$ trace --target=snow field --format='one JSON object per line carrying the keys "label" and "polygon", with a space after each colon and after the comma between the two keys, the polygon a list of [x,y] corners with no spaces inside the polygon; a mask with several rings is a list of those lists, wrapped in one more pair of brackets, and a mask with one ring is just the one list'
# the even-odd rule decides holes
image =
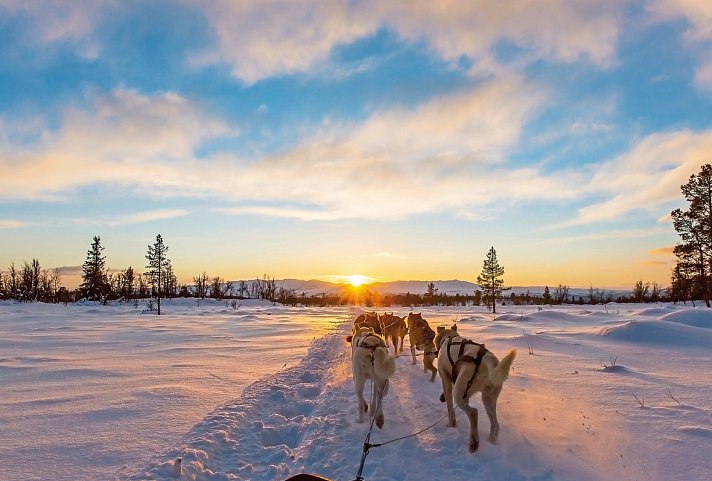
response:
{"label": "snow field", "polygon": [[[519,353],[497,404],[501,431],[496,446],[486,440],[490,422],[480,409],[480,450],[473,455],[467,449],[468,422],[458,410],[458,427],[449,429],[444,421],[420,435],[370,450],[364,470],[365,480],[471,479],[476,480],[615,480],[678,481],[709,478],[712,467],[712,400],[710,396],[712,348],[707,337],[712,330],[712,310],[676,306],[611,305],[545,308],[514,307],[494,316],[479,308],[428,308],[422,313],[433,327],[458,321],[459,330],[466,336],[485,343],[499,358],[514,346]],[[356,403],[350,369],[350,346],[343,340],[357,311],[292,309],[274,306],[248,306],[236,314],[215,306],[192,308],[157,326],[151,352],[140,353],[141,363],[188,372],[187,380],[167,382],[153,372],[149,385],[159,402],[154,409],[173,431],[171,436],[155,440],[119,470],[116,479],[147,480],[280,480],[300,472],[311,472],[337,480],[349,481],[355,477],[368,424],[356,424]],[[385,429],[374,428],[372,444],[417,432],[445,415],[445,405],[439,402],[441,380],[430,383],[420,360],[412,366],[407,342],[384,402]],[[24,313],[7,314],[7,306],[0,306],[9,325],[19,326],[6,342],[7,324],[2,323],[0,381],[11,380],[15,399],[30,385],[26,397],[38,400],[54,397],[40,393],[53,390],[57,372],[5,369],[23,367],[35,328],[46,325],[33,318],[34,306]],[[86,419],[87,431],[76,438],[86,445],[94,441],[99,427],[110,420],[118,431],[144,416],[142,431],[133,441],[117,440],[117,453],[147,442],[156,428],[147,404],[134,405],[137,413],[118,416],[113,410],[128,409],[120,399],[107,413],[84,408],[95,405],[85,388],[64,394],[77,417]],[[45,340],[50,353],[33,357],[72,360],[77,385],[123,383],[136,395],[145,365],[128,373],[107,362],[104,348],[89,347],[99,366],[78,355],[70,344]],[[106,322],[117,338],[145,344],[150,336],[140,326],[115,327],[136,316],[119,311]],[[51,402],[40,406],[12,402],[13,415],[0,417],[21,427],[31,417],[53,410]],[[96,335],[99,311],[87,314],[85,334],[77,332],[82,323],[67,319],[52,328],[75,333],[78,342]],[[46,434],[58,440],[38,453],[48,459],[61,452],[59,440],[69,441],[67,423],[54,424],[45,416]],[[75,467],[87,475],[77,477],[63,467],[52,479],[111,479],[87,461],[78,459]],[[18,478],[14,465],[25,460],[17,449],[4,459],[0,479],[42,479],[33,465],[31,477]],[[10,446],[41,442],[42,436],[18,437],[10,439]],[[173,464],[182,457],[182,473],[177,475]],[[473,406],[481,408],[479,393],[469,400]],[[408,309],[387,309],[403,315]],[[124,344],[118,352],[131,352]]]}

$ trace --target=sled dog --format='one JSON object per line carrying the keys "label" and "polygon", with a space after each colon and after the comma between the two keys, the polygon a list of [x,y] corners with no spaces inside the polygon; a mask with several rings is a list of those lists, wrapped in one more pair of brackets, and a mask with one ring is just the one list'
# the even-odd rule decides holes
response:
{"label": "sled dog", "polygon": [[440,327],[434,341],[439,351],[438,358],[438,370],[443,386],[443,393],[440,400],[447,403],[448,426],[454,427],[456,423],[453,402],[467,414],[470,424],[469,450],[474,453],[479,447],[478,420],[478,410],[469,405],[469,399],[475,392],[481,392],[483,405],[490,421],[490,430],[489,441],[495,444],[500,430],[496,412],[496,403],[504,382],[508,376],[511,367],[516,355],[516,350],[511,350],[501,361],[482,344],[476,343],[460,336],[457,331],[457,325],[450,328]]}
{"label": "sled dog", "polygon": [[389,351],[384,339],[369,327],[354,327],[353,334],[347,337],[347,341],[351,342],[352,350],[352,371],[357,400],[358,414],[358,423],[363,423],[364,415],[369,409],[363,395],[365,384],[368,379],[372,380],[373,384],[371,402],[371,417],[375,417],[375,424],[381,429],[384,424],[384,416],[382,408],[382,399],[388,391],[389,379],[395,372],[396,366],[395,357],[389,355]]}
{"label": "sled dog", "polygon": [[375,312],[366,312],[361,314],[354,319],[354,328],[363,327],[369,327],[373,329],[374,333],[380,335],[383,333],[382,328],[378,314]]}
{"label": "sled dog", "polygon": [[385,313],[380,316],[380,321],[383,331],[383,335],[387,345],[390,340],[394,347],[394,351],[396,354],[403,351],[404,339],[408,330],[404,319],[406,318],[397,316],[392,313]]}
{"label": "sled dog", "polygon": [[415,314],[410,312],[407,317],[407,327],[409,338],[412,357],[412,364],[416,365],[416,350],[423,351],[423,362],[424,372],[432,371],[430,382],[434,382],[437,371],[433,363],[437,356],[437,351],[434,343],[435,333],[430,327],[426,320],[422,318],[421,313]]}

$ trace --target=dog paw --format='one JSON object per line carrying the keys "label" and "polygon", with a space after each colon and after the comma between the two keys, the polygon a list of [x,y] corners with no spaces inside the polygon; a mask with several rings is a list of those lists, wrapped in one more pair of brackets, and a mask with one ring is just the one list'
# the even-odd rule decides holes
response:
{"label": "dog paw", "polygon": [[435,376],[433,375],[429,380],[429,382],[434,382],[435,380]]}
{"label": "dog paw", "polygon": [[412,361],[411,365],[415,365],[416,363],[416,361]]}
{"label": "dog paw", "polygon": [[469,447],[469,451],[473,453],[477,451],[479,446],[479,442],[476,440],[472,441],[471,440]]}
{"label": "dog paw", "polygon": [[444,393],[441,393],[440,397],[439,398],[440,402],[444,402],[446,401]]}
{"label": "dog paw", "polygon": [[376,418],[376,423],[375,421],[376,426],[380,429],[382,429],[384,424],[384,417],[381,415]]}

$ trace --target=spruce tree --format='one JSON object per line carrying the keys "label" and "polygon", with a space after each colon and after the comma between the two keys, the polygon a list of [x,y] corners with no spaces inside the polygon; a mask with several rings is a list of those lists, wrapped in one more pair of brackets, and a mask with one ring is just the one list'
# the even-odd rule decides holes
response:
{"label": "spruce tree", "polygon": [[506,288],[503,288],[504,280],[500,278],[504,275],[504,268],[499,265],[494,247],[491,247],[487,254],[486,258],[483,262],[483,267],[481,272],[477,279],[477,283],[483,290],[485,294],[484,297],[487,304],[492,306],[492,312],[496,314],[496,300]]}
{"label": "spruce tree", "polygon": [[80,287],[81,296],[90,300],[101,300],[107,289],[105,258],[102,254],[104,250],[99,236],[94,236],[93,241],[90,248],[87,252],[87,257],[82,268],[82,283]]}
{"label": "spruce tree", "polygon": [[149,245],[146,257],[149,264],[145,267],[149,270],[144,274],[152,288],[153,291],[157,297],[158,315],[161,315],[160,303],[164,281],[166,275],[171,266],[170,261],[167,257],[168,248],[163,242],[162,236],[159,233],[156,237],[156,241],[153,245]]}
{"label": "spruce tree", "polygon": [[671,214],[675,230],[680,236],[682,242],[674,247],[674,252],[682,269],[697,272],[693,280],[692,295],[701,297],[710,308],[710,276],[709,267],[712,260],[712,165],[704,164],[697,175],[692,175],[687,183],[681,186],[682,192],[689,204],[688,210],[675,209]]}

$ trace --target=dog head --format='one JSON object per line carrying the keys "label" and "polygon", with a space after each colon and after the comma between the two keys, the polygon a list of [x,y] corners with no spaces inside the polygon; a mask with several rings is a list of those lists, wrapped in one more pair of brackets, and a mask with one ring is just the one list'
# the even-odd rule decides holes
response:
{"label": "dog head", "polygon": [[453,326],[449,328],[442,326],[437,327],[437,334],[434,339],[435,346],[439,350],[443,342],[448,338],[459,337],[459,333],[457,331],[457,325],[453,323]]}
{"label": "dog head", "polygon": [[373,348],[382,347],[386,347],[385,341],[382,336],[377,333],[370,327],[355,327],[351,338],[352,345],[356,347]]}

